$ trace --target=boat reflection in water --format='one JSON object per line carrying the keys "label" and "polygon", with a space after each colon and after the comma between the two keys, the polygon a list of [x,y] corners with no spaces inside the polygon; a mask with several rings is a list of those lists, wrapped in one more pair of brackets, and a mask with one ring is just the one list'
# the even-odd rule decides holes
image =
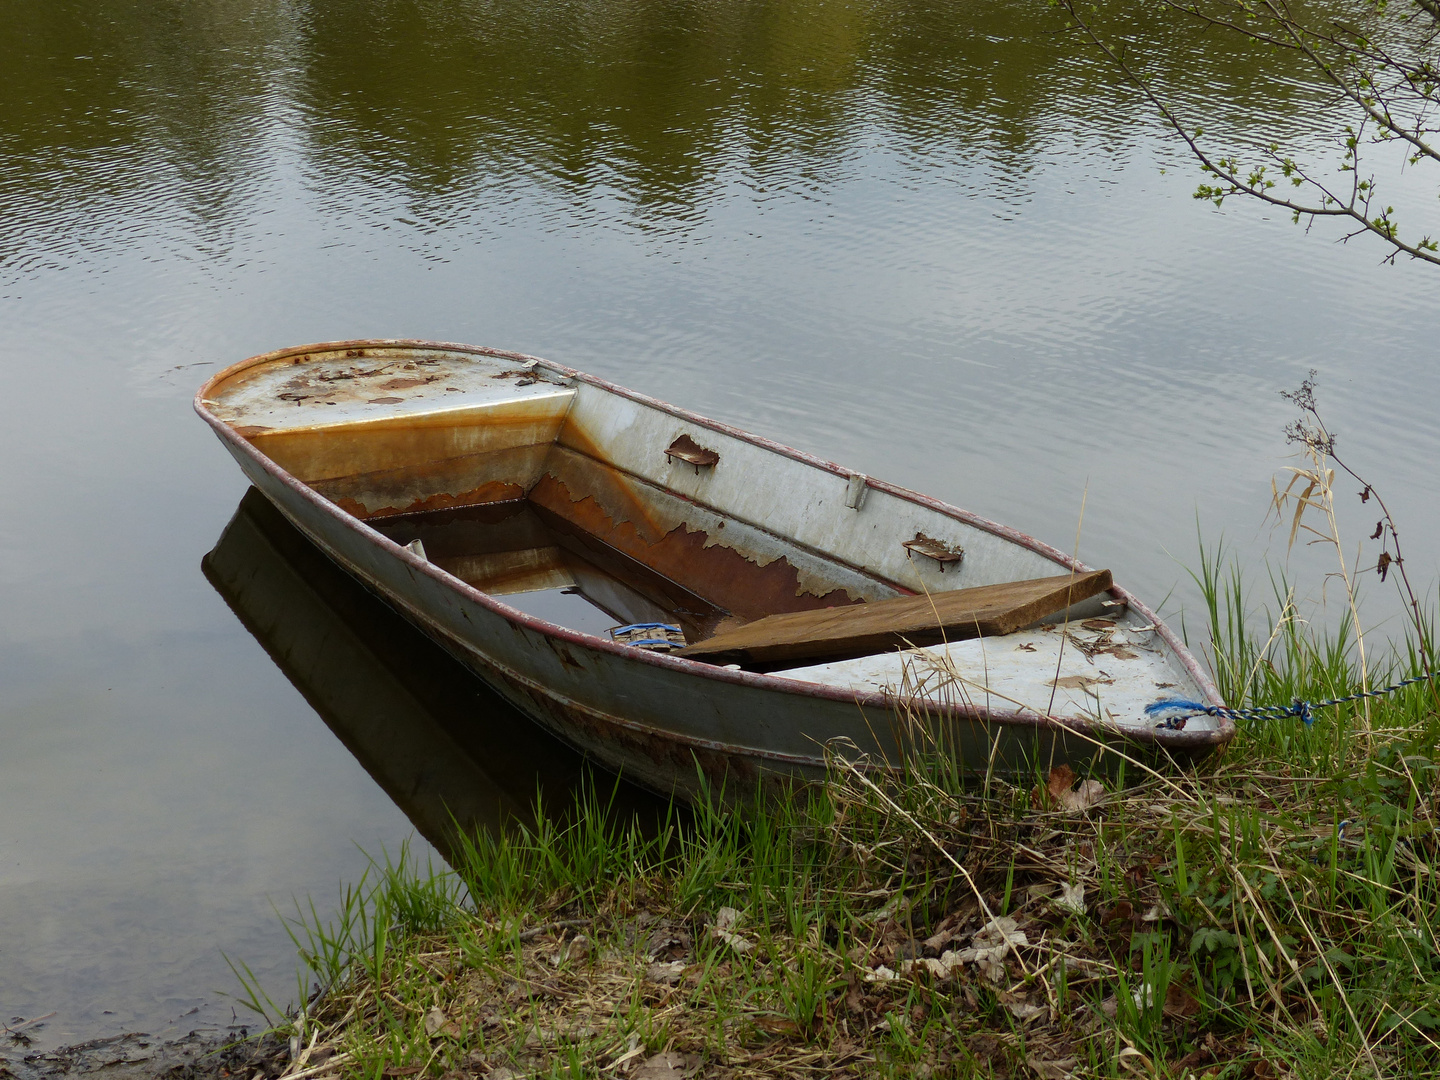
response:
{"label": "boat reflection in water", "polygon": [[591,765],[576,751],[543,732],[424,635],[336,565],[253,488],[246,493],[214,549],[202,561],[205,576],[302,695],[429,842],[448,858],[454,828],[497,831],[514,824],[534,825],[538,801],[548,816],[565,816],[585,784],[592,785],[617,815],[656,822],[667,810],[661,799]]}

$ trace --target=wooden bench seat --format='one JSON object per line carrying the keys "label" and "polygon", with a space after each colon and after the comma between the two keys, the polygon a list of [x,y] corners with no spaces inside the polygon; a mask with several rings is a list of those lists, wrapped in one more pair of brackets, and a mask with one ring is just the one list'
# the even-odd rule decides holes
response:
{"label": "wooden bench seat", "polygon": [[751,668],[769,669],[876,654],[898,647],[922,646],[975,637],[1004,635],[1044,619],[1111,588],[1113,579],[1107,569],[876,601],[849,606],[772,615],[720,633],[672,654],[715,663],[738,663]]}

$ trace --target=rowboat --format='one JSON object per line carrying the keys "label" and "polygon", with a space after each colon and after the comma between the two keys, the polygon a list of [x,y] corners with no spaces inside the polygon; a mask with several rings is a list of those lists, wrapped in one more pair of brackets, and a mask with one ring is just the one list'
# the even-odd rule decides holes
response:
{"label": "rowboat", "polygon": [[949,505],[534,356],[464,345],[404,340],[364,340],[301,346],[252,357],[213,376],[196,395],[195,406],[258,490],[322,551],[455,656],[524,714],[570,745],[645,787],[682,796],[823,775],[834,749],[876,764],[897,763],[922,737],[970,768],[1019,772],[1042,765],[1089,763],[1103,753],[1186,759],[1204,755],[1234,736],[1231,720],[1203,715],[1159,723],[1144,708],[1162,697],[1223,704],[1201,667],[1157,615],[1110,577],[1029,536]]}

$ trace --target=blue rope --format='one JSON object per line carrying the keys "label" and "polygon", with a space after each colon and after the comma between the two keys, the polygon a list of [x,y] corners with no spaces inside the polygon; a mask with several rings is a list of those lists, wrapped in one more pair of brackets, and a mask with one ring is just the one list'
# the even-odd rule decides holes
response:
{"label": "blue rope", "polygon": [[1183,699],[1166,699],[1154,702],[1145,707],[1146,714],[1153,717],[1165,712],[1182,711],[1183,715],[1171,716],[1157,723],[1157,729],[1182,731],[1189,719],[1201,715],[1237,720],[1264,720],[1297,717],[1308,727],[1314,722],[1313,710],[1388,695],[1408,686],[1437,678],[1437,673],[1432,672],[1402,680],[1382,689],[1358,692],[1350,695],[1313,702],[1297,699],[1289,706],[1259,706],[1246,709],[1238,709],[1211,705]]}
{"label": "blue rope", "polygon": [[680,626],[661,622],[646,622],[644,623],[634,623],[612,628],[607,632],[613,636],[617,636],[623,633],[641,630],[661,629],[678,633],[682,632]]}

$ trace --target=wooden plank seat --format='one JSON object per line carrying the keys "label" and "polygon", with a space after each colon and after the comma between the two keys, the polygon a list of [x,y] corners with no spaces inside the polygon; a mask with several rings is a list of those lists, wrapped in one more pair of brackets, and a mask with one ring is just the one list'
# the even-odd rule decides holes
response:
{"label": "wooden plank seat", "polygon": [[1064,611],[1068,607],[1112,588],[1112,576],[1107,569],[1078,574],[1070,574],[869,602],[857,605],[772,615],[722,632],[671,654],[716,663],[738,663],[748,667],[772,670],[804,663],[838,660],[884,652],[897,647],[923,646],[975,637],[1004,635]]}

